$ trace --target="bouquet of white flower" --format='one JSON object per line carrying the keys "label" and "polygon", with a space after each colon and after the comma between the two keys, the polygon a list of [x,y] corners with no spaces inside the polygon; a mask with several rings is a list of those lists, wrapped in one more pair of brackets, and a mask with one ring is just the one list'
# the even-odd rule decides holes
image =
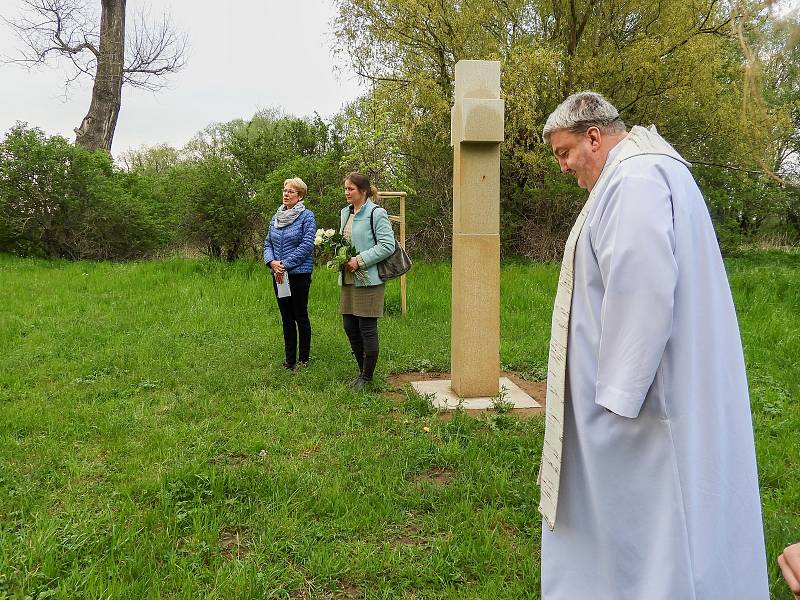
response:
{"label": "bouquet of white flower", "polygon": [[[342,271],[345,265],[350,259],[358,254],[355,248],[340,234],[332,229],[318,229],[316,233],[314,242],[315,248],[315,253],[321,260],[323,257],[332,256],[326,263],[326,267],[331,270],[338,271]],[[363,282],[367,281],[367,276],[365,272],[359,269],[354,272],[355,278]]]}
{"label": "bouquet of white flower", "polygon": [[323,250],[326,246],[330,245],[330,241],[336,236],[338,235],[334,229],[323,229],[321,228],[316,231],[314,243],[315,249],[319,250]]}

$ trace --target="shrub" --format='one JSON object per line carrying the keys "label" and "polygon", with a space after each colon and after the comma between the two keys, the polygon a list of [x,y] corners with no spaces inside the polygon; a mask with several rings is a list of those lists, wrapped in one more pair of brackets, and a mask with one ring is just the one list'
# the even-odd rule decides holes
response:
{"label": "shrub", "polygon": [[183,223],[187,237],[193,242],[202,245],[209,257],[234,261],[247,251],[258,252],[264,228],[263,208],[257,199],[250,197],[243,177],[237,170],[233,162],[217,157],[209,157],[176,167],[173,173],[173,182],[179,195],[183,196],[184,214]]}
{"label": "shrub", "polygon": [[12,128],[0,146],[0,250],[22,255],[76,259],[128,259],[147,255],[165,242],[165,233],[153,211],[154,199],[142,182],[132,175],[115,172],[110,155],[100,150],[92,152],[73,145],[61,136],[48,137],[40,130],[19,124]]}

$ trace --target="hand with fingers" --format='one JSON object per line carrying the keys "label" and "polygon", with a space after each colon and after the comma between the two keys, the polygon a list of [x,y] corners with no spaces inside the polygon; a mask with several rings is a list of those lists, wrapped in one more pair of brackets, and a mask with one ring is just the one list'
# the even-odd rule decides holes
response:
{"label": "hand with fingers", "polygon": [[346,267],[350,272],[354,272],[359,269],[359,265],[358,260],[355,256],[349,259],[350,260],[346,263]]}
{"label": "hand with fingers", "polygon": [[269,266],[273,271],[275,275],[276,281],[278,284],[282,283],[285,271],[285,267],[281,261],[276,260],[271,261]]}
{"label": "hand with fingers", "polygon": [[778,563],[785,580],[794,595],[796,600],[800,600],[800,543],[796,543],[785,548],[781,555],[778,556]]}

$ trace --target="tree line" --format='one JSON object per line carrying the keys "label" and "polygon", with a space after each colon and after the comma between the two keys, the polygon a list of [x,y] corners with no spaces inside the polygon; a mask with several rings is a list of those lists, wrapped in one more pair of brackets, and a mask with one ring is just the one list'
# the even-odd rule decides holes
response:
{"label": "tree line", "polygon": [[248,119],[209,125],[181,149],[161,145],[124,152],[115,162],[105,150],[90,150],[23,124],[16,124],[0,144],[0,251],[23,255],[87,259],[125,259],[142,258],[168,252],[201,252],[213,258],[229,260],[259,255],[269,218],[280,205],[283,180],[300,175],[309,185],[308,201],[322,224],[332,227],[343,199],[342,174],[347,168],[343,128],[318,118],[302,119],[266,109]]}
{"label": "tree line", "polygon": [[654,125],[695,166],[694,172],[707,198],[722,242],[728,247],[761,234],[796,241],[800,235],[800,174],[800,39],[797,13],[781,15],[778,3],[756,1],[676,0],[337,0],[339,15],[334,27],[340,53],[353,69],[373,85],[362,102],[399,132],[396,154],[405,157],[404,171],[421,204],[436,204],[429,218],[430,238],[426,247],[450,243],[438,235],[449,230],[450,185],[449,110],[452,103],[455,63],[463,58],[500,60],[506,111],[506,140],[502,147],[502,230],[504,251],[539,258],[557,258],[585,195],[559,171],[540,135],[547,116],[568,94],[588,88],[603,93],[617,106],[627,124]]}
{"label": "tree line", "polygon": [[9,131],[0,145],[0,252],[74,258],[130,259],[187,247],[225,260],[258,253],[268,219],[279,203],[282,180],[299,175],[309,184],[308,201],[324,226],[334,226],[342,198],[341,179],[349,169],[368,172],[380,188],[408,191],[409,244],[414,255],[448,256],[451,230],[452,151],[449,145],[449,110],[452,103],[455,63],[462,58],[500,60],[506,111],[506,136],[501,155],[501,235],[504,254],[547,260],[558,258],[572,222],[585,196],[568,176],[562,175],[540,135],[546,116],[569,93],[588,88],[604,93],[619,109],[626,124],[654,124],[694,166],[694,173],[706,197],[722,248],[729,253],[742,243],[768,238],[794,244],[800,240],[800,40],[797,16],[778,17],[775,9],[759,2],[657,0],[337,0],[338,14],[333,31],[341,58],[370,84],[368,92],[330,119],[290,116],[277,110],[260,111],[253,118],[210,125],[181,149],[162,145],[126,152],[114,161],[106,151],[81,147],[21,124]]}

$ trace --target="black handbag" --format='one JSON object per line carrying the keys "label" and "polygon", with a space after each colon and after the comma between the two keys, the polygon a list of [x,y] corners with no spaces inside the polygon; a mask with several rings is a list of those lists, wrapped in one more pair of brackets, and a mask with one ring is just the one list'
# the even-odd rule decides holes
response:
{"label": "black handbag", "polygon": [[[412,265],[412,261],[405,251],[395,239],[395,248],[393,253],[388,257],[377,264],[379,276],[382,281],[387,281],[405,274],[409,271]],[[375,207],[370,214],[370,224],[373,238],[377,246],[377,238],[375,232],[373,218]]]}

